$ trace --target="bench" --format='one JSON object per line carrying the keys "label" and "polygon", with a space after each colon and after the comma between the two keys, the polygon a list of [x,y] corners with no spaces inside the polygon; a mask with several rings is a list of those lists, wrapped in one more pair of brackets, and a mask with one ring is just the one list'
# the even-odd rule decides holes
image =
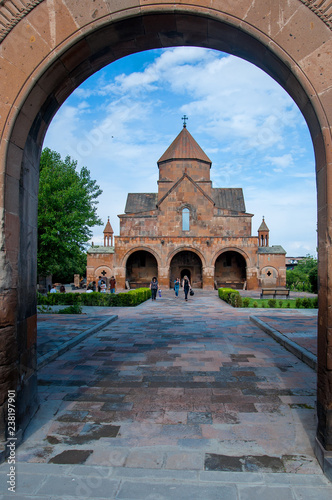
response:
{"label": "bench", "polygon": [[280,296],[289,297],[290,290],[285,288],[262,288],[260,297],[261,299],[265,296],[269,296],[272,295],[274,299]]}

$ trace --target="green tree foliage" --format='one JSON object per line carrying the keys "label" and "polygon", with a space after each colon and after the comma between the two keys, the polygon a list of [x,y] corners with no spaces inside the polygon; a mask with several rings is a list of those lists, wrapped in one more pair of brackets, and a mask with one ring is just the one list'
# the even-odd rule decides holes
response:
{"label": "green tree foliage", "polygon": [[58,281],[73,280],[73,274],[84,274],[86,266],[86,244],[92,235],[91,227],[103,224],[97,214],[97,198],[102,192],[96,181],[92,180],[88,169],[84,166],[79,173],[76,169],[78,163],[67,156],[63,162],[59,153],[46,148],[42,151],[40,163],[40,178],[38,204],[38,275],[55,275]]}
{"label": "green tree foliage", "polygon": [[299,264],[294,268],[296,269],[287,271],[286,276],[286,283],[288,287],[294,290],[302,291],[306,291],[314,293],[317,293],[318,287],[317,275],[318,276],[317,260],[312,257],[308,255],[306,258],[299,262]]}

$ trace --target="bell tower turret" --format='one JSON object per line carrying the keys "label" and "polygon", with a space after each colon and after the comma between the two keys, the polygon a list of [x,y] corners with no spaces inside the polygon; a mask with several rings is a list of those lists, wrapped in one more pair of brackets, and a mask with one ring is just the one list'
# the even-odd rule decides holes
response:
{"label": "bell tower turret", "polygon": [[268,247],[269,245],[269,229],[266,224],[263,215],[263,219],[261,224],[258,230],[258,246],[261,247]]}

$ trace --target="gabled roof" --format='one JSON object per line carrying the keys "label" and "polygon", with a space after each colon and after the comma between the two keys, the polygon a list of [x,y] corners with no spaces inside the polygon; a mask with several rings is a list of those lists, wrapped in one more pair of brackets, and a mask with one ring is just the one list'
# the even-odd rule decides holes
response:
{"label": "gabled roof", "polygon": [[212,196],[215,202],[216,207],[228,210],[239,212],[244,212],[246,211],[243,193],[242,188],[212,188]]}
{"label": "gabled roof", "polygon": [[259,231],[265,231],[269,232],[269,230],[265,222],[264,218],[264,216],[261,224],[258,230]]}
{"label": "gabled roof", "polygon": [[211,165],[211,161],[198,144],[185,127],[184,127],[172,143],[158,161],[158,165],[163,162],[174,160],[185,160],[183,159],[192,160],[198,160],[202,161]]}
{"label": "gabled roof", "polygon": [[214,207],[215,203],[214,200],[209,196],[207,194],[187,173],[184,173],[180,179],[175,183],[173,185],[169,190],[158,202],[158,206],[160,206],[163,201],[168,197],[171,192],[175,190],[180,183],[186,178],[200,191],[202,195],[206,197],[212,204]]}
{"label": "gabled roof", "polygon": [[145,212],[153,210],[156,210],[156,207],[158,199],[158,193],[128,193],[127,200],[125,209],[125,213],[136,213]]}

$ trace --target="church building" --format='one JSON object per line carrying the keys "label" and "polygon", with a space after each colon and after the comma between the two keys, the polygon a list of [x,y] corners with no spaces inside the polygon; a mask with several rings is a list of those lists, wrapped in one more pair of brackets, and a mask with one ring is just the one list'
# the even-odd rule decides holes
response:
{"label": "church building", "polygon": [[104,230],[104,246],[93,246],[88,250],[87,271],[87,283],[103,276],[108,279],[114,274],[118,288],[147,286],[155,275],[162,289],[172,287],[175,279],[187,275],[194,288],[212,289],[222,287],[230,287],[240,289],[256,289],[260,287],[277,287],[286,285],[285,249],[278,245],[269,246],[269,230],[264,219],[259,227],[257,236],[252,236],[252,214],[246,212],[242,188],[214,188],[210,179],[211,161],[188,131],[185,122],[182,130],[156,164],[159,170],[158,193],[129,193],[124,212],[120,216],[120,235],[115,237],[109,219]]}

